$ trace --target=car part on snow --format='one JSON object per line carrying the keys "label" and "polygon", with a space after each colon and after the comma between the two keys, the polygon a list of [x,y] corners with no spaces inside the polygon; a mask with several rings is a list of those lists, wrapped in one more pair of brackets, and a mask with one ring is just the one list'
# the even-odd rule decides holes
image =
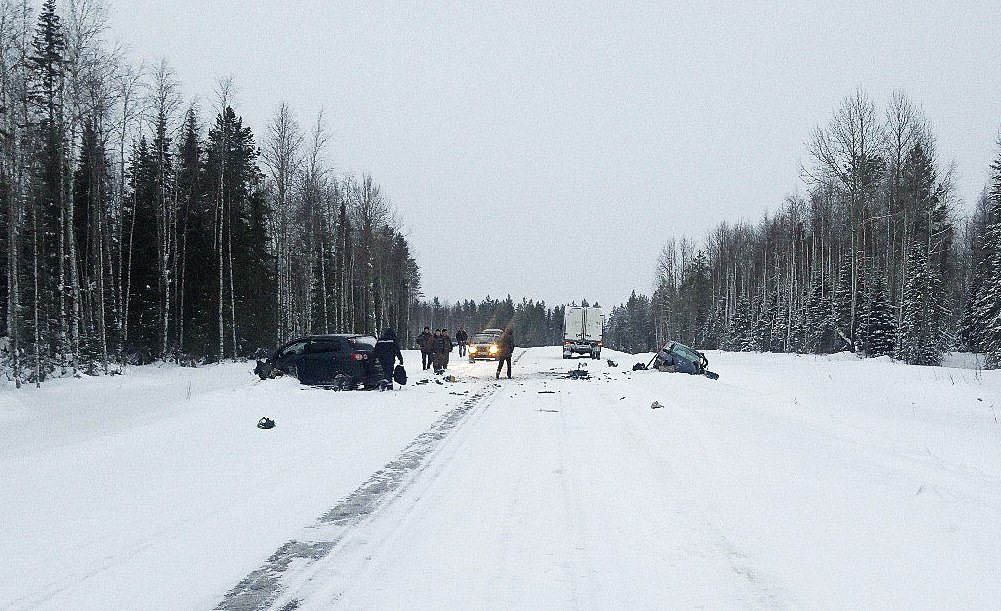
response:
{"label": "car part on snow", "polygon": [[266,417],[262,417],[257,423],[257,427],[261,429],[271,429],[275,427],[275,422],[271,419]]}
{"label": "car part on snow", "polygon": [[568,379],[589,379],[590,377],[589,373],[586,368],[582,368],[582,364],[578,364],[578,368],[574,370],[569,370],[568,375]]}
{"label": "car part on snow", "polygon": [[664,406],[657,401],[654,401],[651,405],[651,409],[656,409],[664,407]]}
{"label": "car part on snow", "polygon": [[415,385],[421,385],[428,384],[430,381],[430,379],[426,379],[426,378],[416,382]]}
{"label": "car part on snow", "polygon": [[258,360],[257,359],[255,368],[253,372],[262,380],[268,379],[274,377],[276,373],[271,364],[266,361]]}
{"label": "car part on snow", "polygon": [[638,362],[633,366],[632,371],[646,370],[648,369],[648,365],[641,362]]}
{"label": "car part on snow", "polygon": [[610,367],[616,367],[618,366],[617,362],[616,362],[611,359],[607,359],[607,365]]}

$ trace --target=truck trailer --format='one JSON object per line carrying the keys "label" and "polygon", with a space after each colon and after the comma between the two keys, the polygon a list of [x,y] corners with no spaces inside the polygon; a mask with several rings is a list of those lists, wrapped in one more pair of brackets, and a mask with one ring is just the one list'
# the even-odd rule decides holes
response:
{"label": "truck trailer", "polygon": [[603,343],[603,333],[604,317],[600,307],[565,306],[563,353],[563,358],[568,359],[576,355],[586,355],[593,359],[599,359]]}

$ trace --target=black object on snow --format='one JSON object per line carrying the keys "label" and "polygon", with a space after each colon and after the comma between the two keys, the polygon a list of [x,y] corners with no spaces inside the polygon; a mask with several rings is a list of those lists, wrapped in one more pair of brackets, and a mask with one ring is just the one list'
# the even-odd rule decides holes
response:
{"label": "black object on snow", "polygon": [[257,427],[261,429],[271,429],[275,427],[275,422],[271,419],[266,417],[262,417],[257,423]]}
{"label": "black object on snow", "polygon": [[634,371],[643,370],[647,370],[648,366],[644,363],[638,362],[633,366],[632,370]]}
{"label": "black object on snow", "polygon": [[395,367],[393,374],[393,378],[395,382],[401,385],[406,385],[407,381],[407,374],[404,365],[400,364]]}
{"label": "black object on snow", "polygon": [[268,379],[272,374],[273,368],[269,362],[261,360],[257,360],[254,372],[262,380]]}
{"label": "black object on snow", "polygon": [[607,363],[609,367],[616,367],[618,366],[617,362],[614,361],[610,359],[607,359]]}

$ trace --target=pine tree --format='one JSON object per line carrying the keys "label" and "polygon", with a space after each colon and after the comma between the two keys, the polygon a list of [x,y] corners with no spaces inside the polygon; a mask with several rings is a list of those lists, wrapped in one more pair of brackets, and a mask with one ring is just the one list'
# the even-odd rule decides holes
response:
{"label": "pine tree", "polygon": [[813,280],[805,314],[806,325],[805,340],[805,349],[811,353],[820,354],[828,354],[836,352],[843,346],[843,341],[837,333],[834,321],[833,306],[827,294],[828,289],[820,276],[815,275]]}
{"label": "pine tree", "polygon": [[755,345],[750,304],[745,294],[741,294],[736,303],[727,334],[729,339],[728,349],[735,351],[754,351]]}
{"label": "pine tree", "polygon": [[31,77],[29,100],[38,143],[35,161],[31,204],[28,211],[31,230],[32,287],[29,291],[33,312],[32,329],[34,333],[35,381],[40,382],[54,366],[50,356],[60,354],[64,368],[70,351],[68,315],[65,298],[66,287],[63,178],[65,174],[62,111],[66,45],[62,26],[53,0],[44,0],[32,44],[32,54],[28,59],[28,67]]}
{"label": "pine tree", "polygon": [[990,254],[988,275],[984,279],[974,301],[974,307],[978,321],[978,327],[982,329],[980,342],[986,355],[985,367],[989,369],[1001,369],[1001,198],[999,198],[995,213],[996,221],[990,225],[985,241]]}
{"label": "pine tree", "polygon": [[923,243],[918,242],[913,245],[908,261],[909,276],[903,295],[903,312],[900,337],[896,357],[910,364],[927,365],[940,365],[946,337],[943,321],[947,313],[942,298],[942,279],[934,265],[926,256]]}
{"label": "pine tree", "polygon": [[991,210],[990,221],[984,233],[983,244],[985,253],[983,274],[976,293],[972,298],[972,312],[970,325],[976,345],[982,346],[986,356],[985,367],[989,369],[1001,369],[1001,155],[992,163],[993,181],[990,195],[994,202]]}
{"label": "pine tree", "polygon": [[862,354],[868,357],[876,357],[893,354],[896,332],[895,323],[892,311],[887,300],[885,287],[879,274],[873,274],[866,282],[866,289],[859,333],[861,340],[860,347]]}
{"label": "pine tree", "polygon": [[901,301],[901,321],[896,349],[898,358],[912,364],[940,365],[942,355],[951,343],[949,328],[950,310],[943,277],[951,252],[951,228],[943,195],[943,187],[938,183],[933,162],[919,142],[911,149],[903,168],[903,195],[915,212],[911,234],[913,236],[911,250],[907,260],[907,274]]}
{"label": "pine tree", "polygon": [[836,350],[855,349],[854,340],[856,330],[853,325],[857,324],[858,311],[853,318],[852,308],[860,303],[858,287],[853,285],[853,279],[857,277],[853,272],[853,260],[849,254],[845,254],[842,259],[837,285],[833,298],[834,327],[836,334],[841,338],[841,343]]}
{"label": "pine tree", "polygon": [[141,363],[149,362],[159,356],[159,342],[161,327],[160,308],[162,292],[158,248],[158,236],[157,171],[155,154],[150,150],[147,140],[143,136],[135,148],[129,167],[129,184],[130,188],[125,207],[126,221],[125,267],[126,325],[124,336],[127,357],[134,362]]}

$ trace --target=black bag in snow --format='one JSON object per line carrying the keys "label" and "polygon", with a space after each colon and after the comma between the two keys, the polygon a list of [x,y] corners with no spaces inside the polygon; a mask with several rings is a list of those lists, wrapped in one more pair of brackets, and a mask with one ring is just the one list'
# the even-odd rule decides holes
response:
{"label": "black bag in snow", "polygon": [[407,374],[402,364],[395,366],[393,374],[393,378],[395,382],[401,385],[406,385],[407,381]]}
{"label": "black bag in snow", "polygon": [[271,419],[266,417],[262,417],[257,424],[257,427],[261,429],[271,429],[275,427],[275,422]]}

